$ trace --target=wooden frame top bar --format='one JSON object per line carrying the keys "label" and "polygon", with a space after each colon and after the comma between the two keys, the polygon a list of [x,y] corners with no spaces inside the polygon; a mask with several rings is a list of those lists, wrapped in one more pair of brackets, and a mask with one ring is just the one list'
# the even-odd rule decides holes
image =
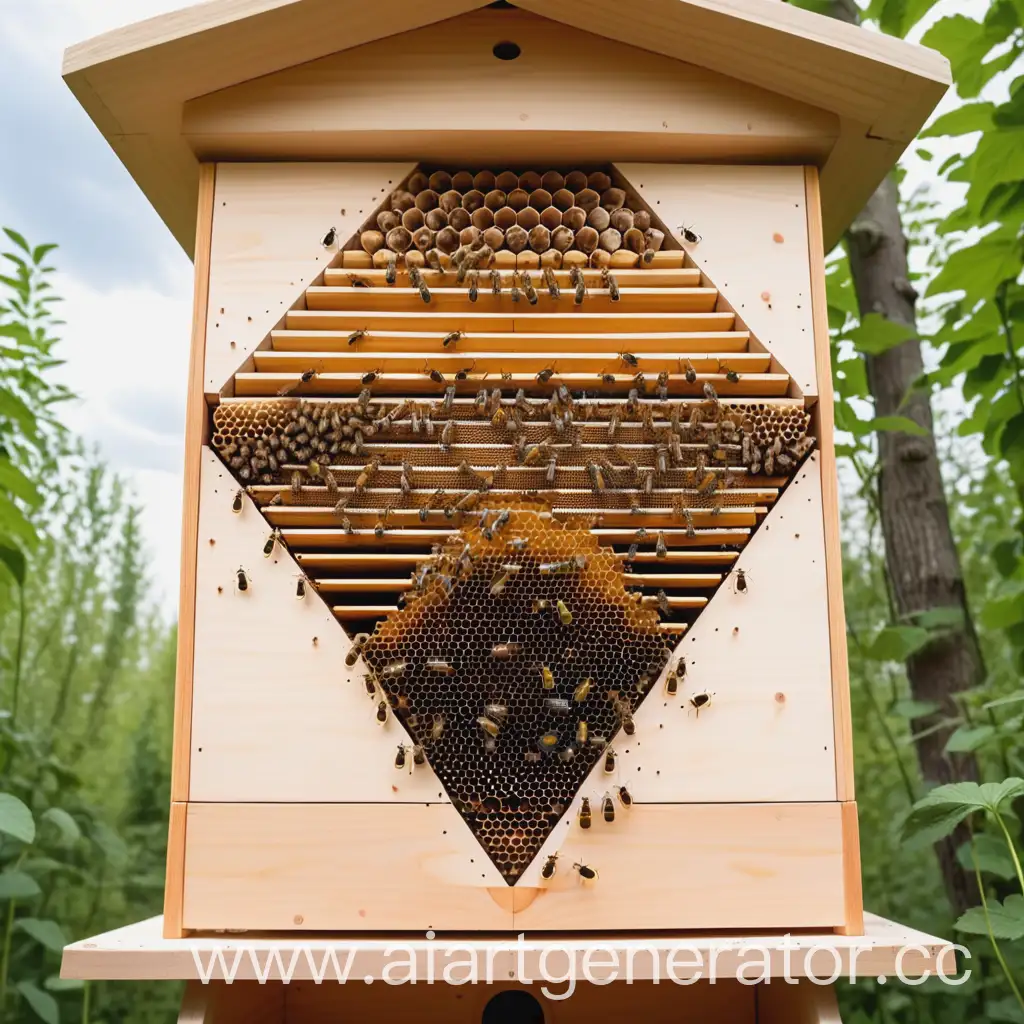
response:
{"label": "wooden frame top bar", "polygon": [[[564,25],[585,27],[588,32],[695,66],[825,111],[838,119],[839,133],[820,162],[826,246],[832,245],[923,124],[951,82],[948,62],[936,52],[786,5],[758,0],[651,0],[629,7],[615,0],[518,0],[516,7]],[[371,5],[352,0],[213,0],[122,28],[67,49],[62,70],[67,83],[183,247],[193,253],[199,160],[181,126],[187,102],[273,73],[485,7],[483,0],[437,0],[429,6],[409,0],[385,0]],[[521,138],[515,149],[524,160],[530,155]],[[607,142],[599,152],[622,159]],[[479,147],[487,143],[487,132],[477,132]],[[204,151],[205,160],[231,158]]]}
{"label": "wooden frame top bar", "polygon": [[[266,980],[281,981],[281,964],[288,965],[296,951],[293,981],[311,979],[310,958],[315,967],[332,950],[341,966],[354,949],[349,975],[352,980],[381,979],[384,967],[396,957],[384,953],[390,947],[412,950],[420,964],[432,948],[440,979],[447,947],[458,947],[452,957],[465,959],[467,949],[477,952],[484,964],[488,955],[494,956],[494,976],[503,980],[516,975],[518,949],[515,937],[443,934],[431,941],[420,935],[363,936],[302,934],[201,935],[183,939],[164,939],[162,917],[156,917],[68,945],[63,954],[61,977],[88,980],[188,980],[200,978],[198,965],[205,967],[220,952],[229,966],[240,949],[236,981],[255,979],[252,957],[262,967],[270,964],[273,950],[280,953]],[[836,967],[831,953],[808,953],[818,947],[836,950],[843,978],[848,976],[856,948],[857,977],[896,977],[898,965],[906,978],[918,978],[941,970],[950,977],[956,974],[954,949],[948,942],[867,913],[862,937],[802,932],[741,935],[696,933],[638,935],[618,934],[581,936],[553,934],[523,940],[522,963],[527,977],[539,977],[539,959],[546,948],[569,949],[580,966],[590,950],[615,951],[622,966],[632,954],[635,980],[651,980],[653,951],[659,956],[662,978],[667,959],[675,949],[687,950],[675,956],[677,978],[693,977],[695,970],[687,966],[699,957],[704,965],[703,978],[714,957],[717,979],[735,978],[746,963],[748,978],[760,972],[760,949],[767,950],[772,977],[785,977],[787,953],[790,977],[807,977],[809,965],[814,976],[826,979]],[[611,958],[604,952],[595,956],[601,963]],[[743,951],[754,946],[758,954]]]}

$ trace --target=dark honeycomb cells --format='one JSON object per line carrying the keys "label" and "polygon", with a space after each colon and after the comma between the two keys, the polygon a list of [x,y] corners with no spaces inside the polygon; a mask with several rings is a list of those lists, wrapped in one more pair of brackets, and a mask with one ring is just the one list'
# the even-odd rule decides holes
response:
{"label": "dark honeycomb cells", "polygon": [[[619,561],[584,529],[567,528],[528,512],[513,512],[509,524],[489,542],[477,526],[458,534],[440,554],[439,569],[448,569],[468,543],[473,562],[460,576],[438,572],[373,634],[362,651],[366,662],[413,741],[424,745],[430,762],[453,802],[507,882],[513,885],[537,853],[612,738],[655,682],[670,654],[655,611],[643,607],[624,589]],[[584,569],[554,573],[541,568],[579,555],[585,559]],[[491,591],[507,565],[519,566],[498,594]],[[481,716],[497,725],[491,752]],[[570,624],[563,623],[557,601],[573,616]],[[574,699],[588,679],[592,681],[583,700]],[[587,740],[580,744],[580,721],[586,722]],[[544,688],[545,668],[550,671],[553,688]],[[526,540],[525,551],[509,543]]]}

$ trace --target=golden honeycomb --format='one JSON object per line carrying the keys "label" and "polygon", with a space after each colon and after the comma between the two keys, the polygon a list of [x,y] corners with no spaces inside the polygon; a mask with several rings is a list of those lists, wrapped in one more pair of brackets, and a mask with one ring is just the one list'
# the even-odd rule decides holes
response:
{"label": "golden honeycomb", "polygon": [[[485,524],[464,528],[416,571],[419,585],[399,611],[380,623],[361,649],[371,674],[411,738],[425,753],[453,802],[508,883],[513,885],[571,802],[581,783],[655,682],[670,654],[655,610],[644,607],[624,587],[621,560],[583,529],[557,523],[531,512],[510,511],[507,524],[492,515]],[[586,723],[586,740],[580,734],[581,722]]]}

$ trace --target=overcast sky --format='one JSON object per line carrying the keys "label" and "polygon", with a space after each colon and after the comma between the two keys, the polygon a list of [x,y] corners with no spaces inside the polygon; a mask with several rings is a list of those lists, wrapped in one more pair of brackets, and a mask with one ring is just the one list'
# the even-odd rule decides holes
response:
{"label": "overcast sky", "polygon": [[[144,509],[143,528],[150,549],[155,590],[170,612],[175,607],[178,575],[183,424],[191,310],[191,264],[59,78],[64,47],[124,24],[185,5],[182,0],[0,0],[0,137],[5,141],[0,166],[0,223],[21,231],[33,243],[58,242],[59,287],[63,296],[65,380],[81,398],[68,415],[69,426],[97,446],[110,465],[128,479]],[[973,13],[984,8],[985,0],[945,0],[943,6]]]}

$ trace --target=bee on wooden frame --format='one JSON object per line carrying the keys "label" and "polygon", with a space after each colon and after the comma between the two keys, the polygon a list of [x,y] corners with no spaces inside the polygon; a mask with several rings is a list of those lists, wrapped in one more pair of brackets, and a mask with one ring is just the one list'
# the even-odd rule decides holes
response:
{"label": "bee on wooden frame", "polygon": [[705,691],[694,695],[689,699],[689,703],[699,719],[700,710],[710,708],[714,693]]}
{"label": "bee on wooden frame", "polygon": [[248,591],[251,583],[249,576],[241,565],[236,571],[235,589],[242,594]]}
{"label": "bee on wooden frame", "polygon": [[745,570],[741,568],[737,568],[730,574],[733,578],[733,583],[734,591],[738,594],[744,594],[748,593],[748,581],[749,573]]}
{"label": "bee on wooden frame", "polygon": [[541,870],[541,877],[546,880],[550,879],[555,875],[558,857],[558,852],[548,856]]}

